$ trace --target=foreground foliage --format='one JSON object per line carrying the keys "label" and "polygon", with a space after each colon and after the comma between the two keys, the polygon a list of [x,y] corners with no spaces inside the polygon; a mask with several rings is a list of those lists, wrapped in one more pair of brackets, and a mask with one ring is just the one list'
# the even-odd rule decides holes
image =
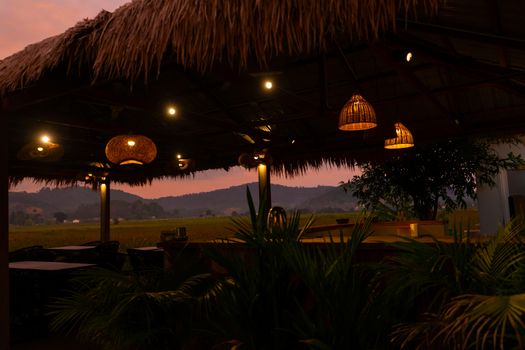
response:
{"label": "foreground foliage", "polygon": [[367,251],[359,248],[370,233],[370,219],[364,218],[356,224],[351,237],[332,237],[332,244],[310,245],[299,242],[302,234],[311,223],[310,219],[301,227],[298,213],[274,222],[268,221],[264,205],[256,212],[248,192],[251,220],[234,219],[234,242],[207,249],[205,260],[186,261],[188,268],[178,263],[174,276],[163,272],[140,275],[122,275],[107,271],[92,271],[76,280],[75,288],[70,295],[56,300],[52,306],[54,328],[69,330],[108,349],[279,349],[501,349],[524,348],[525,342],[525,250],[522,240],[523,225],[515,222],[509,224],[489,241],[472,241],[468,235],[455,234],[453,243],[434,242],[430,244],[408,238],[401,242],[392,244],[392,253],[379,262],[363,263]]}

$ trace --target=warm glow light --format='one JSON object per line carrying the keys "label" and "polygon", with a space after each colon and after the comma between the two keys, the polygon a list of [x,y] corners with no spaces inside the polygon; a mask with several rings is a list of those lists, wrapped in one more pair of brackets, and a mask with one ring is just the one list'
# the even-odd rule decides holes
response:
{"label": "warm glow light", "polygon": [[136,145],[134,144],[136,144],[134,140],[128,140],[127,142],[128,146],[132,147]]}
{"label": "warm glow light", "polygon": [[37,151],[42,152],[44,151],[44,148],[40,146],[38,148],[37,146]]}
{"label": "warm glow light", "polygon": [[413,56],[412,52],[408,52],[406,55],[406,61],[409,62],[412,60]]}
{"label": "warm glow light", "polygon": [[181,159],[182,155],[181,157],[181,154],[178,154],[176,155],[177,159]]}
{"label": "warm glow light", "polygon": [[266,80],[264,83],[264,85],[265,89],[270,90],[273,88],[273,82],[269,80]]}
{"label": "warm glow light", "polygon": [[394,138],[386,139],[384,143],[384,148],[389,149],[396,149],[409,148],[414,146],[414,140],[412,135],[408,128],[401,123],[396,121],[395,126],[396,137]]}
{"label": "warm glow light", "polygon": [[176,108],[172,106],[170,106],[169,108],[168,106],[167,113],[171,116],[175,116],[177,112]]}
{"label": "warm glow light", "polygon": [[295,139],[294,138],[291,142],[293,145],[295,143]]}
{"label": "warm glow light", "polygon": [[43,135],[41,138],[41,140],[43,143],[47,143],[50,142],[50,137],[46,135]]}
{"label": "warm glow light", "polygon": [[183,167],[184,165],[184,164],[179,162],[178,165],[179,167]]}
{"label": "warm glow light", "polygon": [[88,176],[91,177],[94,175],[91,173],[89,173]]}

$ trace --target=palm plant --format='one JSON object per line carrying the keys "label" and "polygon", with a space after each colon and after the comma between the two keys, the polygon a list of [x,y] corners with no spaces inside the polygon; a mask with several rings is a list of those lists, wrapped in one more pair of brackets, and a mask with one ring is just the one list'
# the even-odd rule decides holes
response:
{"label": "palm plant", "polygon": [[[520,236],[523,226],[515,223],[510,223],[488,242],[472,245],[467,254],[456,256],[449,271],[456,271],[446,279],[432,283],[429,278],[423,276],[424,268],[414,274],[416,279],[405,283],[420,291],[430,285],[437,287],[433,290],[441,294],[440,303],[421,319],[417,322],[403,323],[396,328],[393,334],[393,341],[398,343],[403,347],[423,349],[436,348],[472,349],[522,348],[525,344],[525,253]],[[433,264],[438,269],[426,271],[432,277],[442,271],[441,264]],[[413,244],[413,251],[417,251],[416,255],[423,254],[423,250]]]}
{"label": "palm plant", "polygon": [[222,337],[224,343],[233,344],[240,348],[255,349],[288,349],[305,347],[321,349],[356,348],[356,339],[363,339],[361,331],[366,328],[361,321],[361,313],[368,298],[367,285],[362,269],[355,264],[355,255],[360,244],[370,233],[370,218],[357,226],[350,239],[345,242],[341,233],[339,241],[317,247],[307,247],[299,242],[302,233],[312,223],[311,218],[301,230],[299,224],[299,214],[295,213],[285,225],[268,227],[266,223],[264,204],[256,214],[249,191],[247,195],[250,208],[250,221],[235,220],[236,238],[244,243],[253,254],[242,258],[213,249],[207,253],[228,271],[224,288],[216,303],[212,326],[214,333]]}
{"label": "palm plant", "polygon": [[96,343],[103,349],[182,349],[190,341],[195,302],[210,297],[218,287],[208,273],[199,273],[181,268],[176,274],[159,271],[151,271],[146,275],[127,275],[104,269],[87,270],[72,280],[72,289],[66,296],[55,299],[50,306],[51,326],[54,330],[75,333],[77,337]]}
{"label": "palm plant", "polygon": [[227,247],[221,250],[215,247],[209,247],[206,251],[207,255],[226,270],[227,274],[224,278],[223,287],[214,304],[214,312],[209,324],[209,332],[226,344],[237,344],[237,346],[252,349],[277,349],[293,347],[294,339],[285,326],[290,323],[289,309],[295,302],[291,272],[284,259],[290,245],[297,244],[303,231],[311,224],[310,220],[301,230],[299,214],[295,213],[281,226],[267,227],[265,203],[261,203],[257,213],[250,193],[247,189],[247,195],[250,212],[250,220],[233,219],[235,240],[241,243],[248,254],[228,254]]}

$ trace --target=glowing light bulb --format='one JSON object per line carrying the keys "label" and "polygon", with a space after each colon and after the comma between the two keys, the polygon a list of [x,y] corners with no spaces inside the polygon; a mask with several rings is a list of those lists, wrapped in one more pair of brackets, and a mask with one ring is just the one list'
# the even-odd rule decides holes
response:
{"label": "glowing light bulb", "polygon": [[270,90],[273,88],[273,82],[269,80],[266,80],[264,83],[264,85],[265,89]]}
{"label": "glowing light bulb", "polygon": [[176,155],[177,159],[181,159],[182,155],[181,157],[181,154],[178,154]]}
{"label": "glowing light bulb", "polygon": [[38,148],[37,146],[37,151],[42,152],[44,151],[44,148],[40,146]]}
{"label": "glowing light bulb", "polygon": [[128,146],[132,147],[137,143],[133,140],[128,140],[127,142]]}
{"label": "glowing light bulb", "polygon": [[168,107],[167,112],[170,116],[175,116],[177,112],[176,108],[172,106],[170,107]]}
{"label": "glowing light bulb", "polygon": [[412,52],[408,52],[406,55],[406,61],[409,62],[412,60],[413,56]]}
{"label": "glowing light bulb", "polygon": [[41,140],[43,143],[47,143],[50,142],[50,137],[46,135],[43,135],[41,138]]}

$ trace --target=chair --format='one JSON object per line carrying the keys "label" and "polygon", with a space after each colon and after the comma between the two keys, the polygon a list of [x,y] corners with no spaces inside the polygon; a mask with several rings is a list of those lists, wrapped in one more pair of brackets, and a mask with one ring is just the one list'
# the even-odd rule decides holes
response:
{"label": "chair", "polygon": [[96,264],[101,267],[116,270],[121,270],[125,261],[125,254],[119,254],[118,250],[121,242],[113,240],[114,241],[93,241],[81,244],[85,246],[94,246],[95,248],[87,250],[84,250],[77,252],[70,257],[68,261],[72,262]]}
{"label": "chair", "polygon": [[150,271],[157,271],[163,269],[164,265],[164,256],[162,251],[148,250],[142,250],[130,248],[127,251],[130,263],[132,267],[134,273],[139,274]]}
{"label": "chair", "polygon": [[9,262],[24,261],[56,261],[56,254],[49,250],[45,249],[40,245],[35,245],[26,247],[10,252],[8,256]]}

